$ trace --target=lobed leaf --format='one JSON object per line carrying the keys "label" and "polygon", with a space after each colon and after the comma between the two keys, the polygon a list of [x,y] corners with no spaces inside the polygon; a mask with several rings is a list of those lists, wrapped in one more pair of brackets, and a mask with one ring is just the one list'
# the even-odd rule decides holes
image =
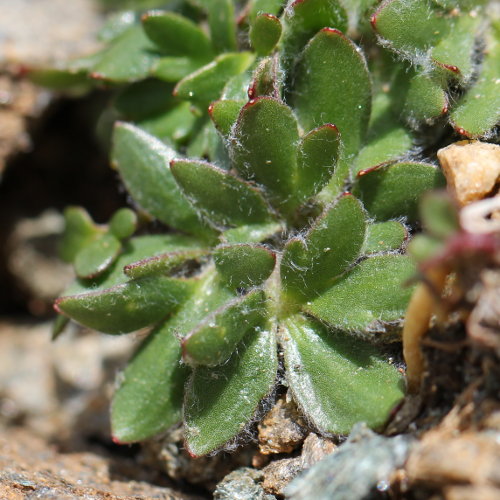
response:
{"label": "lobed leaf", "polygon": [[263,246],[244,244],[237,245],[225,245],[217,247],[214,251],[213,255],[216,268],[226,284],[230,289],[245,288],[259,285],[269,278],[274,268],[276,261],[276,256],[274,252]]}
{"label": "lobed leaf", "polygon": [[104,230],[95,225],[88,213],[83,208],[77,207],[68,207],[64,210],[65,228],[59,251],[62,259],[68,262],[72,262],[80,250],[100,236]]}
{"label": "lobed leaf", "polygon": [[416,221],[418,217],[418,203],[421,195],[428,190],[443,187],[445,183],[443,175],[437,168],[430,164],[414,162],[403,162],[385,166],[376,167],[359,172],[353,191],[362,201],[369,213],[379,221],[406,216],[410,222]]}
{"label": "lobed leaf", "polygon": [[101,274],[116,260],[121,249],[121,243],[114,234],[105,233],[88,244],[78,252],[74,260],[74,266],[76,274],[80,278],[93,278]]}
{"label": "lobed leaf", "polygon": [[246,295],[235,299],[210,315],[184,338],[182,342],[183,360],[193,366],[201,365],[213,367],[225,363],[230,357],[239,342],[252,330],[257,331],[263,324],[266,315],[265,300],[265,293],[258,289],[250,292]]}
{"label": "lobed leaf", "polygon": [[229,173],[206,162],[187,160],[172,160],[171,165],[171,170],[182,191],[201,215],[217,225],[225,226],[265,222],[270,218],[265,200],[256,188]]}
{"label": "lobed leaf", "polygon": [[327,287],[357,259],[361,251],[365,237],[366,225],[366,217],[362,205],[352,196],[346,195],[325,210],[312,227],[303,240],[292,239],[285,247],[281,264],[281,274],[284,288],[288,294],[301,301],[316,295]]}
{"label": "lobed leaf", "polygon": [[384,323],[397,321],[402,318],[411,294],[411,288],[404,288],[404,283],[415,274],[415,267],[413,263],[408,257],[399,255],[387,255],[371,257],[354,267],[351,271],[337,279],[335,283],[322,295],[304,306],[305,310],[332,327],[348,331],[383,331]]}
{"label": "lobed leaf", "polygon": [[408,233],[404,225],[397,221],[387,221],[385,222],[369,224],[367,227],[366,237],[363,247],[362,253],[366,255],[390,251],[400,249],[408,238]]}
{"label": "lobed leaf", "polygon": [[339,332],[333,334],[317,321],[297,315],[286,320],[283,325],[285,329],[283,342],[287,381],[295,399],[305,415],[320,431],[336,434],[348,434],[355,423],[362,421],[375,428],[383,426],[390,412],[404,396],[403,376],[381,356],[374,347],[367,343]]}
{"label": "lobed leaf", "polygon": [[366,134],[371,105],[371,83],[365,60],[358,48],[338,30],[330,29],[322,29],[307,45],[300,58],[295,78],[294,92],[291,98],[301,127],[306,131],[327,123],[335,124],[340,132],[343,145],[343,158],[349,158],[358,152]]}
{"label": "lobed leaf", "polygon": [[344,8],[338,0],[294,0],[285,11],[284,20],[284,31],[282,45],[285,60],[293,58],[299,53],[309,40],[312,37],[320,30],[324,28],[334,28],[340,31],[345,32],[347,28],[347,14]]}
{"label": "lobed leaf", "polygon": [[271,330],[252,332],[240,345],[227,363],[219,367],[209,368],[201,366],[194,369],[186,388],[184,411],[186,446],[191,455],[198,456],[209,453],[221,447],[233,438],[245,428],[255,412],[261,399],[271,392],[278,367],[275,336]]}
{"label": "lobed leaf", "polygon": [[286,209],[288,199],[294,190],[294,178],[296,174],[296,144],[299,138],[296,120],[292,111],[289,107],[276,99],[269,97],[260,97],[251,101],[243,107],[233,131],[234,135],[231,146],[231,150],[234,166],[245,178],[254,180],[262,184],[270,191],[273,201]]}

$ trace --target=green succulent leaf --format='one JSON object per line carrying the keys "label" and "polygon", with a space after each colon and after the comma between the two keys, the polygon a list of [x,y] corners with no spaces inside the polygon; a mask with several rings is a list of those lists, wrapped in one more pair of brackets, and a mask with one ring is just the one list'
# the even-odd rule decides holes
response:
{"label": "green succulent leaf", "polygon": [[448,111],[448,99],[439,81],[434,77],[423,74],[416,74],[409,82],[406,100],[403,110],[403,115],[410,124],[417,124],[421,122],[430,122]]}
{"label": "green succulent leaf", "polygon": [[338,434],[348,434],[355,423],[361,421],[365,422],[371,427],[381,427],[385,422],[390,412],[404,395],[403,376],[377,352],[376,348],[365,342],[344,334],[330,332],[320,323],[302,316],[296,315],[285,321],[283,325],[285,329],[283,342],[287,380],[295,399],[306,416],[320,431]]}
{"label": "green succulent leaf", "polygon": [[325,124],[311,131],[302,138],[299,144],[297,154],[297,191],[296,195],[301,202],[317,194],[328,182],[337,164],[341,143],[338,130],[336,126],[331,124]]}
{"label": "green succulent leaf", "polygon": [[181,15],[171,12],[152,11],[144,15],[142,19],[142,24],[146,34],[165,55],[176,56],[184,56],[207,62],[211,60],[215,55],[209,38],[193,21]]}
{"label": "green succulent leaf", "polygon": [[387,221],[379,223],[369,224],[367,228],[366,238],[364,244],[362,252],[365,255],[390,251],[400,249],[408,238],[408,234],[404,225],[397,221]]}
{"label": "green succulent leaf", "polygon": [[159,57],[156,47],[146,35],[140,25],[134,25],[128,29],[115,39],[112,44],[94,57],[95,63],[90,67],[92,77],[101,80],[105,80],[115,82],[133,82],[141,80],[147,77],[150,73],[153,66]]}
{"label": "green succulent leaf", "polygon": [[259,223],[269,220],[269,212],[265,200],[257,189],[246,182],[239,179],[226,171],[205,162],[189,160],[174,160],[171,164],[171,170],[182,191],[201,215],[218,226],[222,226]]}
{"label": "green succulent leaf", "polygon": [[403,127],[393,112],[394,103],[386,93],[379,93],[373,103],[373,111],[371,116],[370,125],[365,144],[358,154],[351,168],[352,173],[357,174],[359,171],[398,159],[409,152],[413,144],[413,139],[407,128]]}
{"label": "green succulent leaf", "polygon": [[186,57],[161,57],[156,63],[152,69],[151,74],[161,80],[174,83],[186,77],[197,70],[204,65],[204,62],[197,59]]}
{"label": "green succulent leaf", "polygon": [[157,139],[138,128],[126,123],[119,123],[115,128],[113,139],[112,161],[117,167],[128,190],[139,205],[152,215],[175,228],[192,233],[206,233],[207,231],[199,220],[195,211],[183,196],[170,170],[169,164],[176,153]]}
{"label": "green succulent leaf", "polygon": [[437,168],[430,164],[414,162],[402,162],[386,166],[382,166],[359,172],[353,191],[355,195],[359,197],[370,214],[380,221],[401,217],[407,217],[410,223],[418,219],[418,203],[421,195],[428,190],[443,187],[445,183],[443,175]]}
{"label": "green succulent leaf", "polygon": [[257,15],[251,24],[249,34],[250,42],[257,53],[262,56],[265,56],[272,52],[276,46],[281,36],[282,28],[280,20],[272,14],[265,13]]}
{"label": "green succulent leaf", "polygon": [[338,0],[296,0],[291,3],[290,7],[286,9],[284,19],[283,51],[286,59],[292,58],[296,56],[313,35],[323,28],[334,28],[345,33],[347,29],[347,14],[344,8]]}
{"label": "green succulent leaf", "polygon": [[231,146],[234,167],[246,178],[262,184],[268,189],[275,203],[285,205],[280,208],[287,210],[287,201],[294,190],[294,178],[296,174],[296,150],[299,137],[296,119],[291,109],[283,103],[271,97],[262,97],[249,101],[241,111],[233,131],[234,135]]}
{"label": "green succulent leaf", "polygon": [[167,252],[192,250],[199,248],[200,242],[186,236],[168,234],[170,235],[152,235],[136,237],[124,243],[121,253],[113,264],[102,274],[96,278],[88,280],[86,279],[78,279],[64,292],[64,296],[71,295],[75,295],[106,290],[117,285],[123,284],[129,281],[129,277],[124,273],[124,269],[129,265],[141,260],[163,254]]}
{"label": "green succulent leaf", "polygon": [[190,104],[187,102],[181,102],[166,112],[160,112],[160,113],[137,122],[137,126],[146,132],[157,137],[166,144],[178,145],[185,142],[188,137],[190,137],[197,122],[197,117],[192,113]]}
{"label": "green succulent leaf", "polygon": [[451,123],[459,133],[470,138],[477,138],[485,135],[496,125],[500,122],[500,106],[499,77],[498,69],[500,65],[500,26],[488,38],[488,49],[484,57],[478,79],[466,93],[460,98],[450,114]]}
{"label": "green succulent leaf", "polygon": [[117,239],[121,240],[130,237],[135,232],[137,225],[137,216],[135,212],[128,208],[123,208],[114,213],[110,220],[109,225],[109,230]]}
{"label": "green succulent leaf", "polygon": [[257,245],[241,244],[237,245],[226,245],[220,246],[215,249],[213,254],[215,265],[227,286],[233,289],[257,286],[264,282],[271,274],[274,268],[276,260],[276,254],[266,247]]}
{"label": "green succulent leaf", "polygon": [[28,76],[35,84],[49,88],[53,90],[71,90],[81,92],[90,90],[92,83],[88,76],[87,71],[80,69],[76,69],[64,68],[60,69],[54,68],[34,68],[29,70]]}
{"label": "green succulent leaf", "polygon": [[308,44],[300,57],[295,79],[294,92],[292,98],[294,107],[303,130],[308,131],[325,123],[335,124],[339,129],[343,145],[343,158],[349,158],[358,152],[366,134],[371,109],[371,83],[365,60],[358,48],[338,30],[324,28]]}
{"label": "green succulent leaf", "polygon": [[152,324],[159,321],[175,310],[187,297],[192,287],[190,283],[160,276],[133,280],[108,289],[77,295],[60,297],[56,302],[57,311],[64,314],[81,324],[105,333],[118,334],[130,332]]}
{"label": "green succulent leaf", "polygon": [[435,10],[429,0],[389,0],[382,3],[372,16],[371,21],[373,27],[391,48],[402,55],[411,59],[421,56],[426,51],[437,44],[442,38],[448,34],[450,24],[447,19]]}
{"label": "green succulent leaf", "polygon": [[473,56],[478,30],[481,20],[481,16],[460,15],[452,19],[449,33],[439,41],[433,48],[431,53],[433,61],[441,68],[445,70],[449,76],[456,77],[466,81],[471,77],[473,70]]}
{"label": "green succulent leaf", "polygon": [[174,95],[182,99],[191,101],[202,107],[207,106],[210,102],[219,98],[222,90],[228,79],[245,71],[253,63],[255,56],[249,52],[241,52],[237,53],[226,53],[216,57],[213,61],[187,76],[178,83],[174,90]]}
{"label": "green succulent leaf", "polygon": [[237,47],[236,31],[234,9],[234,2],[231,0],[201,0],[200,2],[203,7],[205,7],[208,13],[208,20],[212,41],[215,48],[218,52],[234,51]]}
{"label": "green succulent leaf", "polygon": [[209,252],[205,249],[186,249],[188,250],[183,250],[171,252],[151,257],[129,264],[124,267],[124,273],[131,278],[139,278],[147,276],[163,274],[168,274],[177,267],[188,261],[198,259],[204,256]]}
{"label": "green succulent leaf", "polygon": [[102,234],[104,230],[95,225],[88,213],[83,208],[77,207],[67,207],[64,212],[65,225],[65,229],[59,251],[62,259],[68,262],[72,262],[80,251],[86,246],[96,239]]}
{"label": "green succulent leaf", "polygon": [[231,129],[237,118],[241,109],[245,103],[245,100],[222,99],[212,103],[209,107],[208,110],[210,117],[216,128],[226,139],[229,136]]}
{"label": "green succulent leaf", "polygon": [[277,16],[281,10],[283,6],[283,0],[251,0],[248,2],[249,8],[249,12],[248,16],[251,24],[259,14],[268,13]]}
{"label": "green succulent leaf", "polygon": [[106,233],[98,237],[83,248],[78,252],[74,260],[75,272],[79,278],[93,278],[104,272],[116,259],[121,249],[121,242],[112,234]]}
{"label": "green succulent leaf", "polygon": [[387,255],[370,257],[336,280],[329,290],[305,306],[305,310],[333,327],[346,331],[383,331],[385,323],[399,321],[403,316],[411,294],[411,288],[404,288],[404,283],[415,274],[415,267],[413,263],[408,257],[399,255]]}
{"label": "green succulent leaf", "polygon": [[184,338],[182,344],[183,358],[185,362],[191,365],[217,366],[226,362],[234,351],[237,345],[245,336],[248,332],[261,327],[266,314],[265,305],[265,295],[262,290],[256,289],[242,297],[238,297],[210,315]]}
{"label": "green succulent leaf", "polygon": [[232,439],[244,429],[254,414],[262,398],[269,394],[274,383],[278,366],[275,335],[270,329],[251,332],[239,345],[228,362],[221,366],[210,368],[202,366],[195,368],[186,388],[186,395],[184,407],[186,446],[191,455],[198,456],[209,453],[219,448]]}
{"label": "green succulent leaf", "polygon": [[111,410],[111,427],[114,441],[120,443],[129,443],[144,440],[167,429],[181,420],[184,387],[189,371],[187,367],[179,363],[180,355],[180,348],[179,341],[175,336],[172,324],[175,320],[171,319],[155,328],[141,346],[138,351],[129,362],[124,372],[119,377],[119,386],[114,394]]}
{"label": "green succulent leaf", "polygon": [[242,225],[236,228],[230,229],[222,233],[221,237],[221,241],[228,244],[249,243],[259,243],[274,236],[278,233],[282,233],[284,229],[281,223],[277,222],[272,222],[260,224]]}
{"label": "green succulent leaf", "polygon": [[159,113],[168,111],[172,107],[174,103],[172,95],[172,86],[166,83],[149,77],[148,79],[133,83],[123,88],[117,95],[114,100],[114,106],[118,113],[124,117],[131,120],[142,120]]}
{"label": "green succulent leaf", "polygon": [[282,90],[282,73],[278,54],[273,54],[275,55],[262,59],[252,75],[252,81],[248,88],[248,97],[251,99],[255,99],[259,97],[266,96],[274,97],[279,100],[281,98]]}
{"label": "green succulent leaf", "polygon": [[315,295],[330,285],[336,277],[345,271],[359,256],[365,239],[366,223],[366,215],[359,201],[350,195],[345,195],[336,203],[326,209],[306,235],[304,240],[292,239],[285,247],[281,264],[281,273],[284,287],[288,294],[299,300],[303,300]]}

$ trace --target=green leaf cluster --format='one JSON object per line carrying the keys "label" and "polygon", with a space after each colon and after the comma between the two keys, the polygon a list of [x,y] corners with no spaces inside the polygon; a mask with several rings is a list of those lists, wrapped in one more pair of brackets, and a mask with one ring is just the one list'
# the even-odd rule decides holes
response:
{"label": "green leaf cluster", "polygon": [[[250,0],[236,23],[235,4],[228,0],[172,3],[172,9],[130,15],[127,22],[107,27],[107,45],[100,53],[72,64],[67,71],[118,87],[113,106],[120,120],[113,129],[112,162],[140,212],[156,219],[171,229],[166,235],[134,236],[137,220],[129,209],[116,213],[107,227],[97,227],[81,209],[67,209],[63,256],[76,265],[77,281],[55,302],[59,313],[105,333],[120,334],[148,327],[151,331],[122,374],[112,405],[112,431],[118,442],[143,440],[183,420],[187,447],[194,456],[213,452],[235,438],[258,414],[260,402],[274,392],[280,359],[284,364],[286,385],[309,422],[322,432],[346,434],[357,420],[379,428],[403,394],[402,375],[378,349],[400,325],[412,289],[405,285],[415,272],[414,262],[404,252],[409,232],[419,222],[418,201],[423,192],[444,185],[444,178],[435,165],[414,157],[416,134],[407,125],[429,119],[428,113],[409,111],[412,102],[431,110],[439,105],[451,63],[465,58],[462,48],[456,53],[457,29],[469,33],[476,22],[470,8],[483,20],[480,2],[462,2],[456,13],[444,2],[420,2],[407,12],[396,0],[382,2],[370,18],[380,40],[398,54],[434,65],[431,72],[416,70],[411,79],[402,62],[390,60],[373,44],[377,57],[369,60],[349,35],[375,40],[369,21],[375,1],[303,0],[284,5],[276,0]],[[475,61],[460,83],[481,82]],[[403,23],[416,23],[415,30],[401,29],[395,20],[404,14]],[[402,82],[387,91],[387,81]],[[480,67],[489,67],[485,54]]]}

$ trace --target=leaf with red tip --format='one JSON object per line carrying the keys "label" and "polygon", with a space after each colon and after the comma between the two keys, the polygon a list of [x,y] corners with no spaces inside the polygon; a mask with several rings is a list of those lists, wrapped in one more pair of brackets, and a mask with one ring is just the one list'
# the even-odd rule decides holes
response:
{"label": "leaf with red tip", "polygon": [[252,75],[252,81],[248,88],[248,96],[250,100],[252,100],[262,96],[269,96],[280,100],[282,91],[282,71],[280,67],[279,55],[276,54],[272,56],[262,59]]}
{"label": "leaf with red tip", "polygon": [[268,55],[276,46],[280,38],[282,31],[281,21],[276,16],[266,13],[256,15],[256,18],[251,22],[249,35],[250,43],[258,54],[262,56]]}
{"label": "leaf with red tip", "polygon": [[434,77],[422,74],[417,74],[410,79],[406,99],[403,110],[403,116],[410,125],[417,126],[423,122],[431,122],[435,119],[448,111],[448,98],[438,79]]}
{"label": "leaf with red tip", "polygon": [[201,365],[206,366],[215,366],[225,363],[234,351],[238,343],[251,331],[258,327],[262,326],[266,315],[265,302],[265,293],[261,290],[254,290],[242,297],[238,297],[210,315],[184,338],[182,343],[183,357],[184,361],[193,366]]}
{"label": "leaf with red tip", "polygon": [[285,11],[284,22],[284,29],[282,45],[285,59],[288,60],[295,58],[310,38],[323,28],[333,28],[343,32],[347,31],[347,14],[344,8],[338,0],[294,0]]}
{"label": "leaf with red tip", "polygon": [[364,206],[373,217],[380,221],[402,217],[407,217],[410,222],[416,221],[418,217],[418,203],[421,195],[428,190],[443,187],[445,183],[444,177],[440,170],[430,164],[414,162],[402,162],[387,166],[383,166],[359,172],[353,191],[363,202]]}
{"label": "leaf with red tip", "polygon": [[308,131],[327,122],[336,125],[340,132],[343,145],[343,158],[347,159],[358,152],[366,134],[371,109],[371,83],[365,60],[357,47],[339,31],[325,28],[311,40],[300,57],[295,79],[294,91],[291,97],[300,123],[304,130]]}
{"label": "leaf with red tip", "polygon": [[231,146],[231,150],[235,168],[245,177],[256,181],[264,185],[270,192],[274,203],[286,209],[289,198],[294,190],[294,178],[296,174],[296,146],[299,137],[296,119],[291,109],[283,103],[274,98],[266,97],[261,97],[248,103],[241,111],[234,129],[234,136]]}
{"label": "leaf with red tip", "polygon": [[119,334],[133,331],[155,323],[164,318],[179,306],[189,293],[191,287],[190,283],[160,276],[135,280],[103,290],[76,295],[59,297],[56,302],[57,310],[84,325],[106,333]]}
{"label": "leaf with red tip", "polygon": [[245,100],[222,99],[212,103],[208,109],[210,117],[218,131],[225,136],[229,136],[231,129],[237,118],[241,109],[245,103]]}
{"label": "leaf with red tip", "polygon": [[131,278],[139,278],[154,275],[164,275],[169,273],[175,268],[183,264],[187,261],[195,260],[206,255],[209,251],[202,249],[186,249],[188,250],[183,250],[166,253],[151,257],[129,264],[124,267],[124,273]]}
{"label": "leaf with red tip", "polygon": [[450,115],[450,119],[456,131],[469,138],[477,138],[485,135],[500,122],[500,80],[499,76],[500,58],[500,45],[499,40],[500,30],[498,26],[493,28],[486,38],[487,42],[487,47],[477,80],[457,102]]}
{"label": "leaf with red tip", "polygon": [[374,99],[369,129],[365,144],[357,156],[351,168],[351,173],[356,174],[360,171],[366,169],[388,162],[392,162],[406,155],[413,145],[413,139],[408,129],[402,125],[394,112],[394,108],[398,109],[392,99],[385,93],[379,93]]}
{"label": "leaf with red tip", "polygon": [[224,226],[257,223],[269,221],[269,211],[266,203],[259,190],[242,180],[229,173],[206,162],[187,160],[174,160],[171,165],[172,172],[180,188],[186,197],[201,215],[215,224]]}
{"label": "leaf with red tip", "polygon": [[191,455],[198,456],[207,454],[221,447],[244,430],[256,411],[261,400],[270,393],[274,384],[278,366],[276,344],[274,330],[270,325],[264,330],[251,332],[239,345],[228,362],[221,366],[209,368],[202,366],[196,367],[187,384],[184,408],[184,421],[186,446]]}
{"label": "leaf with red tip", "polygon": [[296,195],[299,200],[303,201],[317,194],[328,182],[337,164],[341,143],[338,130],[335,125],[329,124],[325,124],[313,130],[303,137],[299,144],[297,154],[297,187]]}
{"label": "leaf with red tip", "polygon": [[473,70],[473,58],[478,31],[481,21],[481,16],[460,15],[450,20],[450,30],[433,48],[431,53],[433,61],[442,69],[446,71],[448,78],[457,78],[463,80],[468,81],[472,74]]}
{"label": "leaf with red tip", "polygon": [[285,247],[281,264],[281,275],[286,292],[295,299],[301,301],[316,295],[330,285],[337,276],[345,271],[359,256],[365,239],[366,223],[366,216],[363,208],[357,199],[350,195],[339,198],[338,202],[327,208],[314,224],[303,240],[293,239]]}

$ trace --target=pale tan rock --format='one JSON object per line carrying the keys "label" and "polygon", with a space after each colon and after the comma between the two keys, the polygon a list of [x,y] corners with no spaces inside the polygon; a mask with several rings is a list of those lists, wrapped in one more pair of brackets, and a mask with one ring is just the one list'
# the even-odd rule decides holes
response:
{"label": "pale tan rock", "polygon": [[437,155],[447,180],[449,191],[460,207],[479,200],[491,195],[500,179],[500,146],[478,141],[460,141],[438,151]]}
{"label": "pale tan rock", "polygon": [[305,423],[300,416],[296,407],[292,401],[287,402],[285,398],[280,398],[258,426],[259,444],[260,452],[265,455],[280,453],[289,453],[293,451],[297,445],[301,443],[306,435],[306,427]]}

